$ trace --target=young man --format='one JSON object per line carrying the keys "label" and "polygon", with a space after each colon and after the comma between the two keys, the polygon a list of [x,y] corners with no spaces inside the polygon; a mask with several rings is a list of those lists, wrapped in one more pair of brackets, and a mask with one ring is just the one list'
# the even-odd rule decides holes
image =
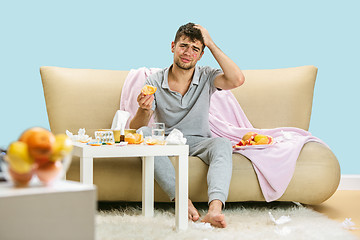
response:
{"label": "young man", "polygon": [[[164,122],[167,135],[175,128],[183,132],[189,146],[190,156],[197,156],[209,166],[207,178],[208,186],[209,208],[208,212],[201,221],[207,222],[217,227],[226,227],[225,217],[222,213],[228,194],[232,171],[232,147],[229,139],[219,138],[212,138],[208,121],[210,97],[216,90],[228,90],[243,85],[244,77],[239,67],[216,46],[206,29],[197,24],[189,23],[180,27],[176,34],[175,39],[171,44],[171,50],[174,55],[173,65],[147,77],[146,84],[152,85],[158,88],[154,95],[144,96],[141,92],[137,99],[139,106],[137,112],[130,124],[131,128],[143,130],[145,136],[151,135],[150,129],[146,127],[153,113],[155,112],[157,122]],[[175,196],[175,171],[168,157],[156,157],[155,164],[155,179],[162,188],[169,196],[172,201]],[[203,57],[205,47],[207,46],[220,66],[221,70],[208,67],[200,67],[195,64]],[[189,198],[188,214],[191,220],[196,221],[201,217]]]}

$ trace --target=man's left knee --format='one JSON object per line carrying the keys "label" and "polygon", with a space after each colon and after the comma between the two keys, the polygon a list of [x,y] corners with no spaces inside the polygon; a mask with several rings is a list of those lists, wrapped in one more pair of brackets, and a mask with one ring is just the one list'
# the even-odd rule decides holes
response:
{"label": "man's left knee", "polygon": [[230,151],[231,153],[232,149],[232,145],[230,140],[225,138],[217,137],[219,138],[214,138],[213,147],[214,145],[216,149],[222,149],[226,151]]}

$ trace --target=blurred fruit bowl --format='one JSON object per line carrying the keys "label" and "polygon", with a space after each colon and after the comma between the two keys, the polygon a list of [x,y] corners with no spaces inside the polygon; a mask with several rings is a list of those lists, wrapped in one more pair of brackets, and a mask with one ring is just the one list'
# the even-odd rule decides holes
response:
{"label": "blurred fruit bowl", "polygon": [[12,167],[10,166],[7,154],[4,156],[4,160],[0,162],[3,174],[6,181],[13,183],[14,186],[19,187],[26,187],[32,183],[41,183],[45,185],[51,185],[60,180],[64,178],[72,160],[72,155],[70,154],[60,160],[47,162],[39,166],[39,165],[35,163],[31,166],[29,171],[25,172],[21,172],[17,171]]}
{"label": "blurred fruit bowl", "polygon": [[66,173],[71,162],[72,156],[71,152],[73,147],[72,142],[66,134],[59,134],[55,136],[49,131],[43,128],[35,127],[27,130],[20,136],[18,141],[15,141],[10,144],[4,157],[5,161],[1,161],[2,166],[1,167],[7,180],[13,182],[14,186],[28,186],[31,180],[38,181],[46,185],[51,184],[58,180],[63,178]]}

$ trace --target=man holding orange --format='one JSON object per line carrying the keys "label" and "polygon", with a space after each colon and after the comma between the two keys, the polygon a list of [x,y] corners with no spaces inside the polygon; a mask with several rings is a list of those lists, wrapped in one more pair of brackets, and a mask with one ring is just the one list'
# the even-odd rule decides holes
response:
{"label": "man holding orange", "polygon": [[[131,128],[141,129],[145,135],[151,135],[150,130],[147,126],[151,117],[155,111],[156,122],[165,122],[166,135],[176,128],[182,132],[187,140],[190,156],[197,156],[209,166],[207,178],[208,185],[209,209],[207,214],[202,218],[202,222],[207,222],[216,227],[226,227],[225,217],[222,213],[228,194],[232,171],[232,149],[231,142],[224,138],[212,138],[208,121],[210,97],[215,91],[235,88],[243,84],[244,76],[239,67],[216,46],[206,29],[197,24],[189,23],[180,27],[176,34],[175,39],[171,44],[171,50],[174,55],[173,65],[149,76],[145,83],[158,89],[152,96],[140,93],[137,100],[139,105],[137,112],[130,124]],[[156,157],[155,164],[155,179],[162,188],[169,196],[172,201],[175,196],[175,173],[173,165],[167,157]],[[222,69],[216,69],[209,67],[201,67],[196,65],[203,55],[207,46]],[[201,217],[189,198],[189,219],[196,221]]]}

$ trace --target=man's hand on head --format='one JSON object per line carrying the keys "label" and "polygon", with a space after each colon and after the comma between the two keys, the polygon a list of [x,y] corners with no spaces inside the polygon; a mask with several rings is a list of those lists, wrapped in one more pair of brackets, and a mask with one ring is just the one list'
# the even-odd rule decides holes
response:
{"label": "man's hand on head", "polygon": [[214,43],[209,33],[205,28],[198,24],[197,25],[196,23],[194,27],[200,30],[202,34],[204,41],[205,46],[209,47],[210,48]]}

